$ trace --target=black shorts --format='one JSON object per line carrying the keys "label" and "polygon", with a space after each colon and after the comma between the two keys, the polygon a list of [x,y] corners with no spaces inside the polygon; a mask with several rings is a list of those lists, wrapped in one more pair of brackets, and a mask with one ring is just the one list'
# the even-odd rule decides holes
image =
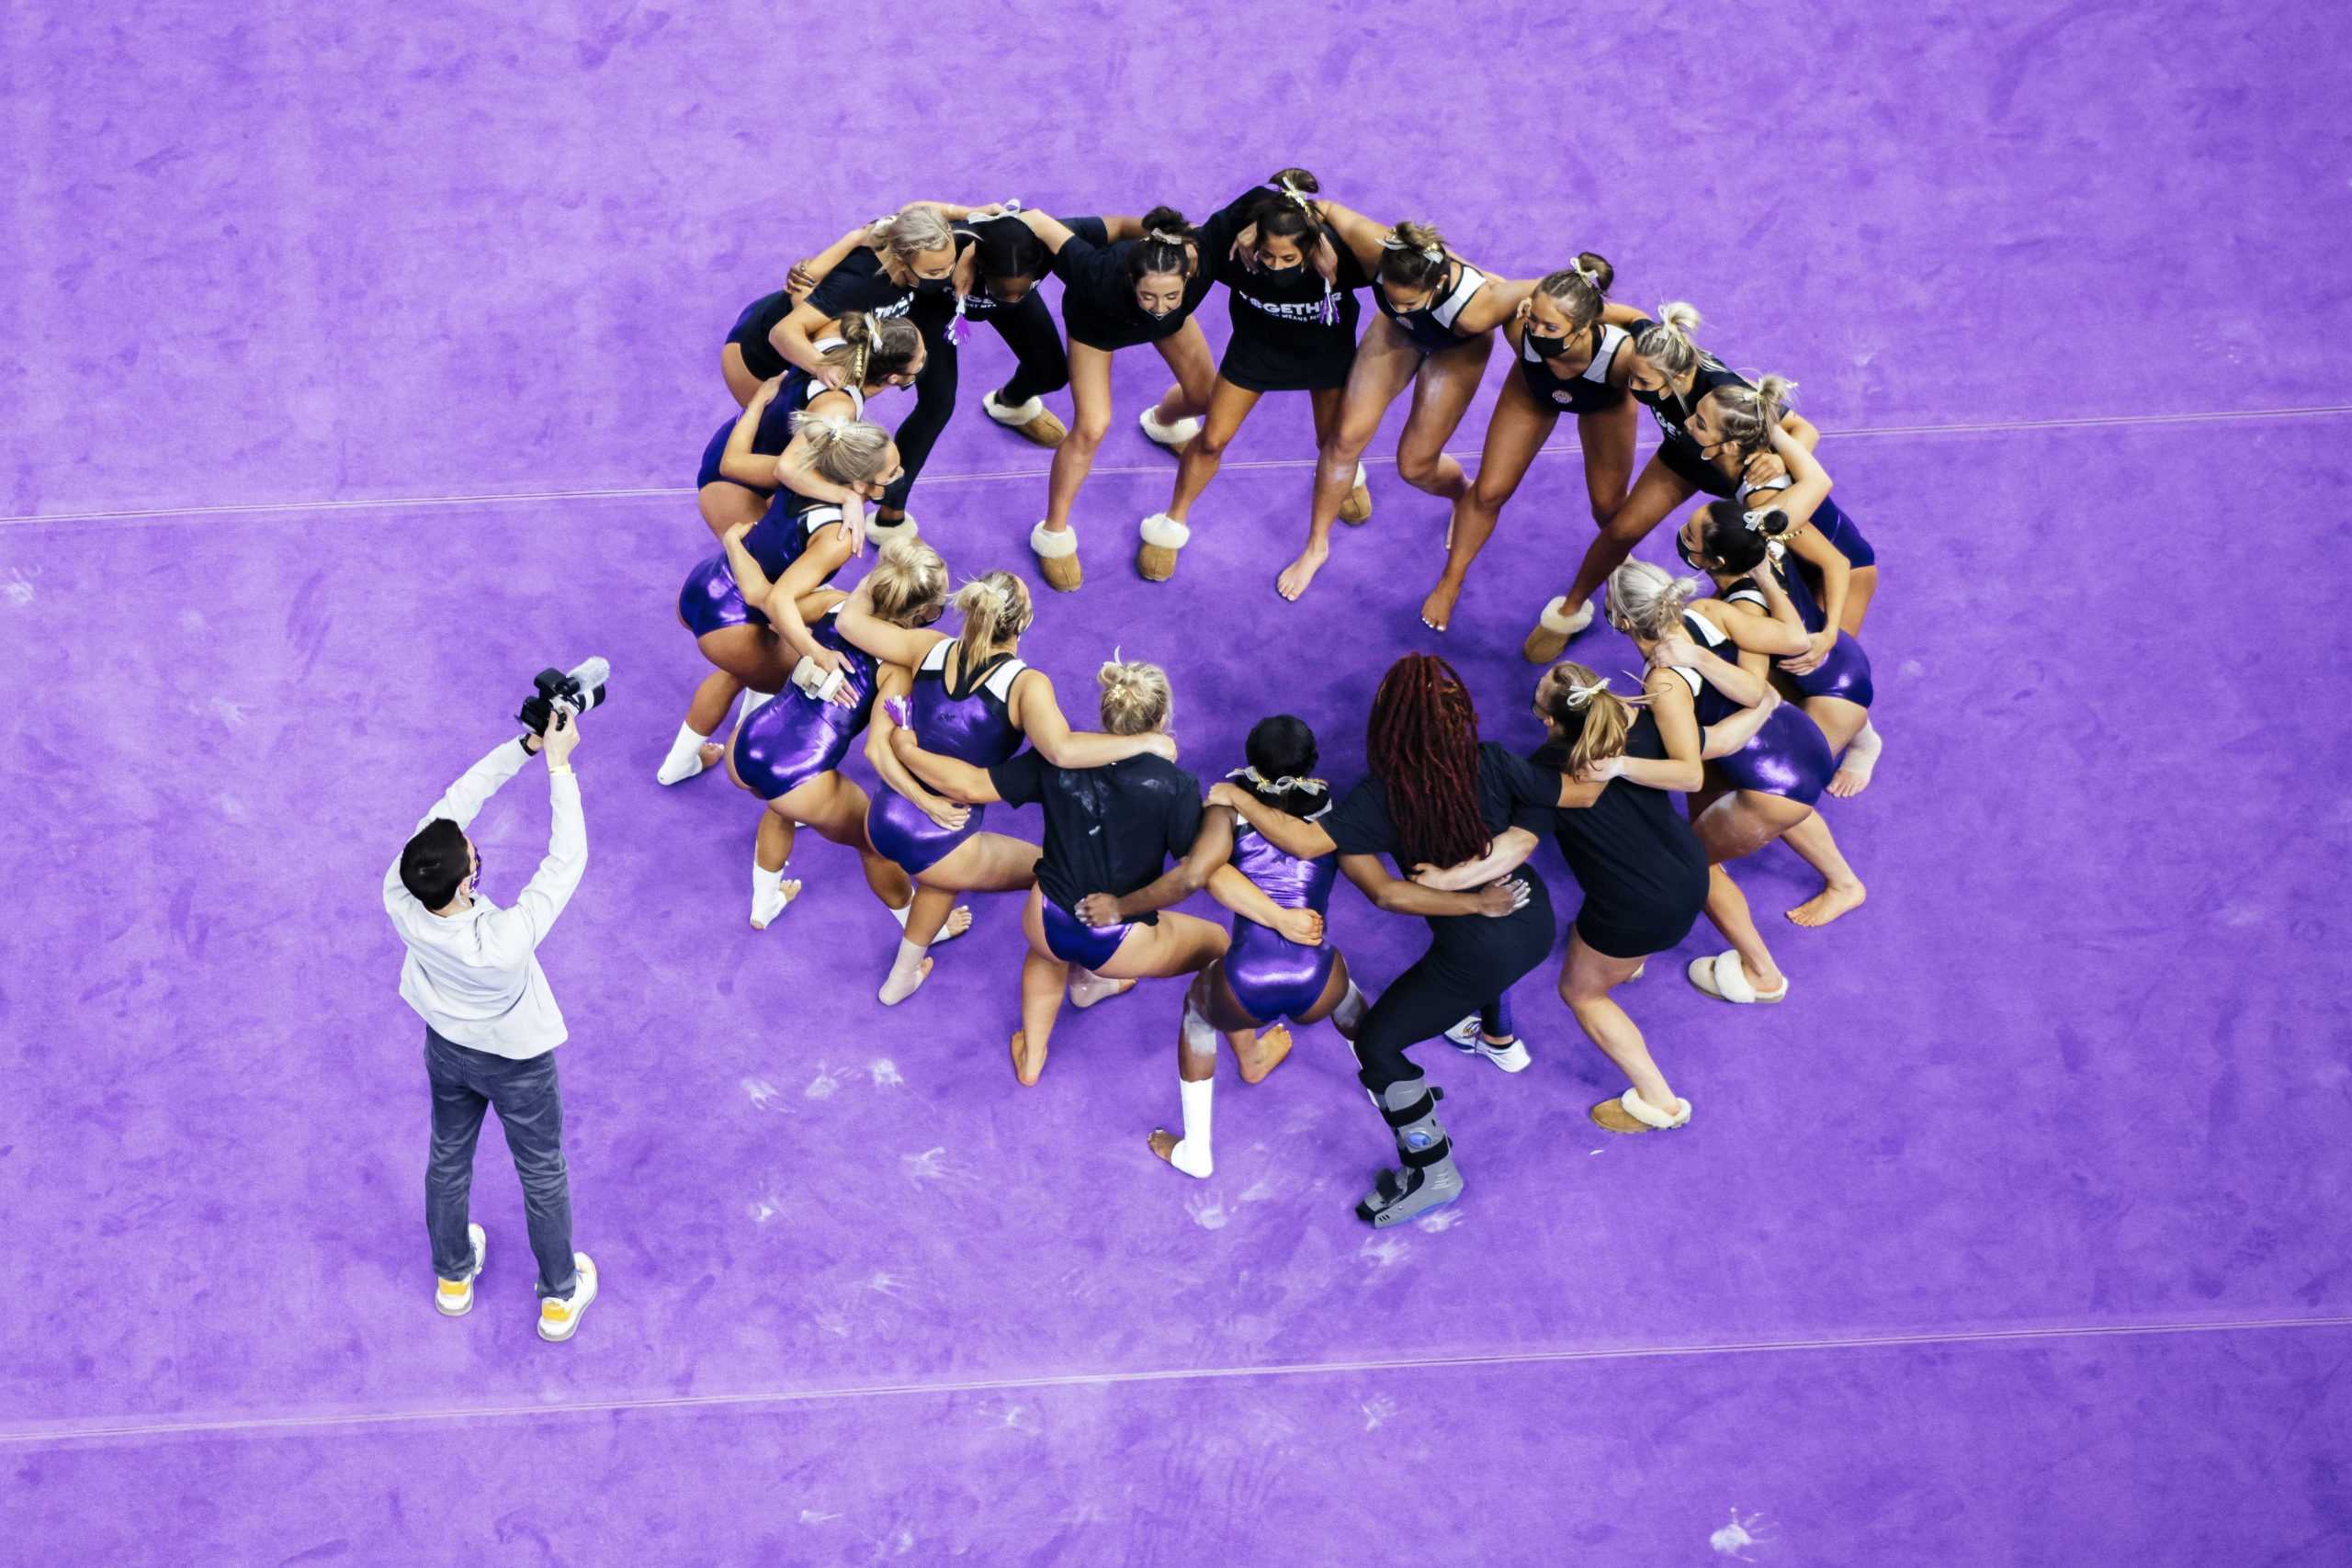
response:
{"label": "black shorts", "polygon": [[1334,333],[1317,333],[1307,339],[1305,347],[1236,330],[1219,366],[1219,376],[1238,388],[1257,393],[1338,389],[1345,385],[1352,365],[1355,346],[1352,340]]}
{"label": "black shorts", "polygon": [[768,333],[790,312],[792,306],[783,290],[754,299],[739,316],[726,341],[736,344],[741,352],[746,368],[754,378],[763,382],[786,373],[789,367],[774,347]]}
{"label": "black shorts", "polygon": [[1707,879],[1703,874],[1699,877],[1691,897],[1680,905],[1614,908],[1588,896],[1574,922],[1574,931],[1589,947],[1604,956],[1619,959],[1642,958],[1676,948],[1689,935],[1703,908]]}

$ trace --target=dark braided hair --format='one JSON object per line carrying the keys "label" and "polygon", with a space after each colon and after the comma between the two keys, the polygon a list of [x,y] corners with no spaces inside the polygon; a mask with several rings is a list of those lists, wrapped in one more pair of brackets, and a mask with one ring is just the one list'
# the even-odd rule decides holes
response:
{"label": "dark braided hair", "polygon": [[1428,863],[1445,867],[1485,856],[1492,841],[1480,812],[1478,720],[1467,688],[1445,660],[1416,652],[1401,658],[1386,672],[1376,693],[1368,726],[1367,761],[1371,773],[1382,781],[1397,838],[1396,857],[1402,865]]}

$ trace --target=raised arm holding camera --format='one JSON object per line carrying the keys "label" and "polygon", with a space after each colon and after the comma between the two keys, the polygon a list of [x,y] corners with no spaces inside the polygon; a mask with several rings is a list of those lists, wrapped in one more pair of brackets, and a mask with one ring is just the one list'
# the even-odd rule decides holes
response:
{"label": "raised arm holding camera", "polygon": [[[568,674],[546,671],[519,716],[529,732],[501,744],[465,773],[426,813],[383,881],[384,906],[406,947],[399,993],[425,1022],[424,1061],[432,1089],[432,1143],[426,1175],[426,1217],[438,1287],[435,1306],[446,1316],[469,1313],[485,1250],[484,1232],[467,1218],[474,1150],[486,1109],[497,1110],[525,1195],[530,1243],[537,1263],[538,1334],[549,1341],[568,1340],[597,1292],[597,1272],[588,1255],[573,1251],[567,1168],[561,1147],[562,1112],[553,1050],[567,1039],[567,1028],[535,953],[577,889],[587,862],[587,844],[573,753],[580,740],[579,715],[603,699],[605,671],[599,659]],[[466,830],[488,799],[540,753],[546,758],[552,818],[548,852],[514,906],[502,909],[479,892],[482,858]]]}

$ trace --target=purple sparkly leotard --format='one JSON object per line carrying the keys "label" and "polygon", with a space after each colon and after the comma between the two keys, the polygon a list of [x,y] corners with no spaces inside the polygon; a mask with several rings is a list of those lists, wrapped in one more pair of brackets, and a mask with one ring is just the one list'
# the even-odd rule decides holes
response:
{"label": "purple sparkly leotard", "polygon": [[[1783,705],[1768,717],[1759,730],[1740,750],[1711,762],[1735,788],[1781,795],[1812,806],[1828,784],[1835,765],[1820,727],[1794,705]],[[1673,666],[1692,690],[1698,721],[1702,729],[1732,716],[1741,706],[1720,694],[1691,667]],[[1728,637],[1703,615],[1687,609],[1682,615],[1687,635],[1729,661],[1738,656]]]}
{"label": "purple sparkly leotard", "polygon": [[[914,673],[910,707],[913,729],[923,750],[986,769],[1010,760],[1025,740],[1006,712],[1014,682],[1028,667],[1012,654],[999,654],[974,671],[958,671],[965,679],[960,691],[950,691],[944,671],[953,639],[935,643]],[[912,802],[889,789],[876,792],[867,818],[868,834],[876,851],[916,876],[981,829],[985,807],[974,806],[963,829],[943,829]]]}
{"label": "purple sparkly leotard", "polygon": [[848,706],[820,700],[791,683],[741,723],[731,743],[735,771],[745,785],[764,800],[773,800],[841,765],[855,739],[868,723],[876,685],[876,661],[840,637],[834,616],[830,612],[810,629],[815,641],[842,656],[844,675],[856,702]]}
{"label": "purple sparkly leotard", "polygon": [[[1333,946],[1307,947],[1294,943],[1272,929],[1237,914],[1233,920],[1231,944],[1223,961],[1225,979],[1245,1011],[1261,1023],[1279,1018],[1297,1019],[1321,998],[1338,954]],[[1237,823],[1232,863],[1278,906],[1325,913],[1338,868],[1335,854],[1306,860],[1283,852],[1244,823]]]}
{"label": "purple sparkly leotard", "polygon": [[[745,547],[772,581],[780,578],[805,549],[813,534],[841,520],[842,508],[786,490],[776,492],[767,510],[745,537]],[[765,614],[746,604],[723,550],[696,566],[682,588],[678,615],[696,638],[714,630],[743,625],[767,626]]]}

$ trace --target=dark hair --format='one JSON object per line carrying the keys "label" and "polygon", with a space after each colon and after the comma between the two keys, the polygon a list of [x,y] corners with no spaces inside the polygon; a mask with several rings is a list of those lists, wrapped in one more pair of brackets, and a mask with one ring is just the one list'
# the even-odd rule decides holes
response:
{"label": "dark hair", "polygon": [[1422,223],[1399,221],[1384,236],[1378,275],[1381,281],[1400,288],[1419,289],[1435,287],[1442,278],[1449,262],[1442,239],[1436,227]]}
{"label": "dark hair", "polygon": [[472,870],[465,835],[454,819],[435,818],[417,832],[403,848],[399,869],[401,881],[407,891],[430,911],[448,906]]}
{"label": "dark hair", "polygon": [[[1790,514],[1777,507],[1747,508],[1733,501],[1717,501],[1702,509],[1702,547],[1706,558],[1722,564],[1714,569],[1732,574],[1752,571],[1766,560],[1768,543],[1783,537],[1792,528]],[[1759,513],[1752,528],[1746,518],[1751,510]]]}
{"label": "dark hair", "polygon": [[[1145,236],[1133,243],[1126,254],[1126,272],[1131,281],[1136,282],[1149,275],[1175,273],[1190,280],[1193,271],[1192,252],[1183,242],[1194,238],[1195,231],[1179,210],[1162,204],[1150,209],[1141,220]],[[1170,236],[1166,239],[1154,239],[1155,234]]]}
{"label": "dark hair", "polygon": [[1571,333],[1586,332],[1600,319],[1609,288],[1613,285],[1613,267],[1605,258],[1591,251],[1578,253],[1572,266],[1544,275],[1536,288],[1555,300],[1567,318]]}
{"label": "dark hair", "polygon": [[1485,856],[1492,841],[1480,811],[1477,717],[1468,689],[1447,662],[1432,655],[1413,652],[1398,660],[1385,674],[1375,695],[1368,727],[1367,766],[1385,786],[1389,815],[1396,831],[1396,859],[1406,866],[1422,863],[1449,866]]}
{"label": "dark hair", "polygon": [[1049,261],[1042,242],[1017,218],[989,222],[975,230],[976,265],[981,276],[988,279],[1038,278],[1046,272]]}
{"label": "dark hair", "polygon": [[1310,253],[1329,232],[1311,204],[1300,198],[1319,195],[1319,183],[1311,172],[1295,166],[1277,171],[1255,195],[1242,214],[1244,226],[1255,225],[1261,247],[1269,239],[1289,239],[1303,253]]}
{"label": "dark hair", "polygon": [[[1296,716],[1285,714],[1261,719],[1250,731],[1245,747],[1249,766],[1269,783],[1285,777],[1306,780],[1311,775],[1318,757],[1317,742],[1308,724]],[[1249,786],[1252,794],[1268,806],[1303,818],[1320,813],[1330,805],[1328,789],[1295,788],[1279,793],[1269,787]]]}

